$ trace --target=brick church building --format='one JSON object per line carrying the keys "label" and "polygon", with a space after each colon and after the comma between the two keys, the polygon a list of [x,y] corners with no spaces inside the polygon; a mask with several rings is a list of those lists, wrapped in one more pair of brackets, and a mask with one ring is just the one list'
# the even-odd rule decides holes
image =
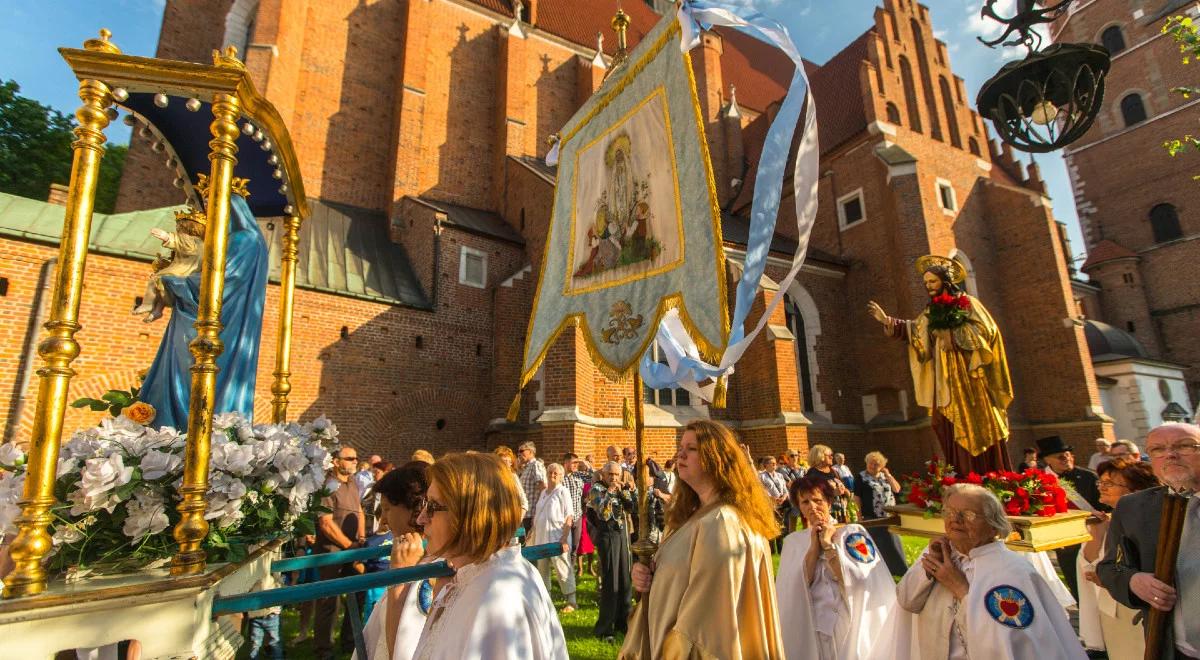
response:
{"label": "brick church building", "polygon": [[1105,409],[1114,413],[1118,435],[1138,439],[1163,420],[1185,419],[1195,413],[1191,403],[1200,400],[1200,255],[1200,188],[1193,178],[1199,169],[1191,152],[1171,159],[1162,143],[1193,133],[1200,114],[1200,100],[1170,91],[1175,87],[1193,84],[1200,72],[1184,64],[1176,42],[1160,30],[1170,16],[1183,15],[1200,18],[1196,2],[1181,0],[1097,0],[1075,3],[1051,28],[1055,41],[1102,43],[1112,55],[1103,108],[1091,130],[1064,151],[1089,256],[1080,268],[1090,279],[1074,286],[1088,320],[1088,334]]}
{"label": "brick church building", "polygon": [[[563,334],[526,390],[518,424],[502,419],[514,392],[556,174],[544,164],[547,140],[601,84],[615,48],[610,23],[616,0],[211,0],[167,0],[157,55],[201,62],[223,43],[237,44],[255,81],[289,124],[314,211],[301,233],[291,400],[292,416],[328,415],[357,447],[397,459],[420,447],[438,452],[533,440],[554,459],[565,449],[602,456],[606,444],[631,444],[620,410],[632,384],[608,382],[592,365],[579,332]],[[895,316],[915,318],[928,300],[912,264],[924,253],[950,255],[964,264],[968,289],[987,304],[1004,332],[1016,396],[1011,408],[1014,457],[1037,437],[1058,433],[1081,448],[1113,430],[1104,414],[1070,282],[1061,230],[1036,167],[1027,168],[988,138],[925,8],[909,0],[884,0],[861,35],[823,65],[807,64],[820,114],[821,169],[819,214],[804,270],[732,378],[726,410],[713,410],[679,391],[644,391],[651,453],[664,459],[688,419],[712,416],[733,425],[757,455],[824,442],[844,451],[856,466],[871,448],[885,451],[897,469],[911,469],[936,447],[926,411],[915,405],[904,344],[885,336],[865,310],[873,299]],[[96,252],[89,261],[73,397],[131,383],[154,356],[163,325],[143,325],[128,312],[143,288],[155,242],[145,239],[149,226],[171,225],[165,207],[182,202],[159,155],[134,136],[115,215],[97,218]],[[743,258],[754,174],[766,129],[785,92],[792,65],[778,53],[734,31],[709,31],[692,54],[721,205],[731,284]],[[49,220],[62,211],[41,201],[0,198],[0,258],[12,283],[0,303],[0,406],[10,421],[7,436],[27,437],[33,404],[29,354],[57,230]],[[794,202],[786,198],[752,324],[787,269],[795,244]],[[626,0],[633,44],[653,26],[664,7]],[[268,418],[274,344],[264,339],[258,377],[260,418]],[[263,338],[275,336],[277,287],[269,286]],[[91,423],[95,415],[71,410],[67,428]],[[264,220],[277,266],[279,226]]]}

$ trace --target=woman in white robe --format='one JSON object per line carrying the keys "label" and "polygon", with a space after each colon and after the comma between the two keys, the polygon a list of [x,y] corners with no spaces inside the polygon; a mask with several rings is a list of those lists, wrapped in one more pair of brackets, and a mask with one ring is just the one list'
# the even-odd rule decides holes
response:
{"label": "woman in white robe", "polygon": [[538,560],[537,567],[547,590],[550,591],[550,575],[552,571],[557,578],[566,603],[562,611],[566,615],[577,608],[575,574],[571,566],[570,542],[573,523],[573,505],[570,492],[563,482],[565,471],[561,464],[553,463],[546,467],[548,483],[538,497],[532,524],[531,543],[537,545],[557,543],[562,545],[562,554],[549,558]]}
{"label": "woman in white robe", "polygon": [[789,535],[784,541],[776,587],[785,654],[787,658],[825,660],[857,660],[867,657],[873,648],[893,648],[894,642],[889,616],[896,604],[895,587],[889,571],[867,529],[855,524],[838,527],[830,514],[830,503],[838,494],[828,479],[802,478],[792,482],[789,491],[791,503],[799,509],[806,522],[806,529]]}
{"label": "woman in white robe", "polygon": [[[390,587],[373,609],[363,631],[369,660],[411,660],[432,602],[433,585],[429,579]],[[424,506],[428,484],[426,475],[428,464],[421,462],[412,462],[384,475],[374,486],[374,492],[380,496],[382,518],[392,532],[394,540],[389,564],[391,568],[407,568],[422,562],[424,553],[420,526],[416,521]],[[389,627],[394,634],[388,635]]]}
{"label": "woman in white robe", "polygon": [[1087,656],[1054,593],[1029,561],[1007,548],[1001,540],[1012,530],[998,499],[984,488],[969,484],[956,484],[943,490],[946,537],[934,539],[898,585],[896,618],[898,639],[906,628],[914,643],[911,648],[899,643],[896,649],[881,649],[876,657],[900,660],[1028,660],[1032,659],[1085,660]]}
{"label": "woman in white robe", "polygon": [[420,660],[457,660],[467,658],[483,658],[501,660],[564,660],[568,657],[564,635],[548,592],[533,565],[522,557],[520,547],[512,542],[521,521],[518,488],[498,458],[489,454],[448,454],[429,468],[429,487],[425,506],[417,522],[423,526],[430,554],[445,557],[457,575],[439,583],[414,656]]}

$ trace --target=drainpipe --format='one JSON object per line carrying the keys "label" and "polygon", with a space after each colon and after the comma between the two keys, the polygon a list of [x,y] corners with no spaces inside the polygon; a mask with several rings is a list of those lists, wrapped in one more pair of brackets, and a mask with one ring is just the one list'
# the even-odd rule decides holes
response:
{"label": "drainpipe", "polygon": [[32,380],[35,365],[38,358],[38,345],[42,326],[46,320],[52,283],[58,262],[58,256],[45,261],[42,265],[38,282],[38,286],[33,303],[33,311],[27,327],[21,366],[14,392],[14,401],[5,431],[5,441],[15,441],[16,435],[27,399],[36,397],[36,392],[27,394],[26,390]]}
{"label": "drainpipe", "polygon": [[432,262],[433,266],[433,274],[431,286],[431,302],[434,312],[437,313],[439,283],[440,277],[440,250],[441,246],[440,239],[444,228],[443,223],[447,218],[446,214],[439,212],[435,212],[434,216],[435,222],[433,229],[434,233]]}

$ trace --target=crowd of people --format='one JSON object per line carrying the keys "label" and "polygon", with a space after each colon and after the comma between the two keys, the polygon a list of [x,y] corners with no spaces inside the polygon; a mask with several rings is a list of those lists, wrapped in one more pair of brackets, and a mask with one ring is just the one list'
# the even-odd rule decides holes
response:
{"label": "crowd of people", "polygon": [[[1135,443],[1097,443],[1096,471],[1076,465],[1070,447],[1058,437],[1040,440],[1030,466],[1051,471],[1068,484],[1073,506],[1088,511],[1091,542],[1057,551],[1059,567],[1078,606],[1078,632],[1069,621],[1063,587],[1031,558],[1004,545],[1011,530],[1002,502],[986,488],[961,482],[943,492],[945,536],[931,541],[910,568],[898,538],[878,523],[902,489],[880,452],[870,452],[857,474],[829,447],[815,444],[804,459],[795,451],[753,458],[731,430],[717,422],[698,420],[685,426],[674,458],[662,465],[649,459],[652,561],[639,564],[630,552],[637,539],[636,451],[611,446],[600,463],[568,452],[547,465],[533,443],[434,458],[424,451],[397,469],[376,455],[361,463],[353,447],[338,449],[316,536],[309,540],[310,552],[328,552],[391,542],[391,553],[376,567],[355,564],[318,570],[320,579],[445,559],[457,572],[452,578],[413,582],[358,595],[369,659],[488,657],[509,658],[566,658],[566,643],[558,616],[578,608],[577,581],[584,573],[598,577],[596,637],[621,645],[618,658],[778,658],[857,659],[1084,658],[1106,650],[1110,659],[1143,657],[1143,625],[1150,608],[1172,613],[1165,659],[1195,660],[1200,642],[1200,552],[1200,524],[1194,492],[1200,483],[1200,427],[1167,423],[1146,437],[1145,459]],[[1174,584],[1154,578],[1161,500],[1167,491],[1191,495]],[[338,622],[338,598],[314,602],[301,630],[312,624],[317,657],[333,657],[334,630],[341,625],[343,649],[353,640],[345,616]],[[530,564],[520,555],[520,543],[562,545],[562,554]],[[263,632],[251,641],[278,639],[277,618]],[[564,604],[556,612],[551,583],[557,583]],[[773,547],[779,550],[778,572],[773,567]]]}

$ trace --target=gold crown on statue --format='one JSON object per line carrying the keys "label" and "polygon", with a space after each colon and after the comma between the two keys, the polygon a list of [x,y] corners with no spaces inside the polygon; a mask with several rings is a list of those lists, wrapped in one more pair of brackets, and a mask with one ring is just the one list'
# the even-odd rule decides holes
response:
{"label": "gold crown on statue", "polygon": [[947,275],[951,282],[955,284],[961,284],[966,278],[966,274],[962,265],[955,260],[948,257],[933,255],[925,255],[916,260],[915,267],[918,274],[922,275],[933,267],[944,267],[947,271]]}
{"label": "gold crown on statue", "polygon": [[202,225],[207,225],[207,218],[205,213],[190,206],[189,205],[186,209],[174,211],[176,222],[184,220],[189,220]]}
{"label": "gold crown on statue", "polygon": [[[247,188],[249,182],[248,178],[233,177],[231,181],[231,192],[239,195],[244,198],[248,198],[250,193]],[[206,199],[210,185],[208,175],[200,173],[194,187],[198,195],[202,198]]]}

